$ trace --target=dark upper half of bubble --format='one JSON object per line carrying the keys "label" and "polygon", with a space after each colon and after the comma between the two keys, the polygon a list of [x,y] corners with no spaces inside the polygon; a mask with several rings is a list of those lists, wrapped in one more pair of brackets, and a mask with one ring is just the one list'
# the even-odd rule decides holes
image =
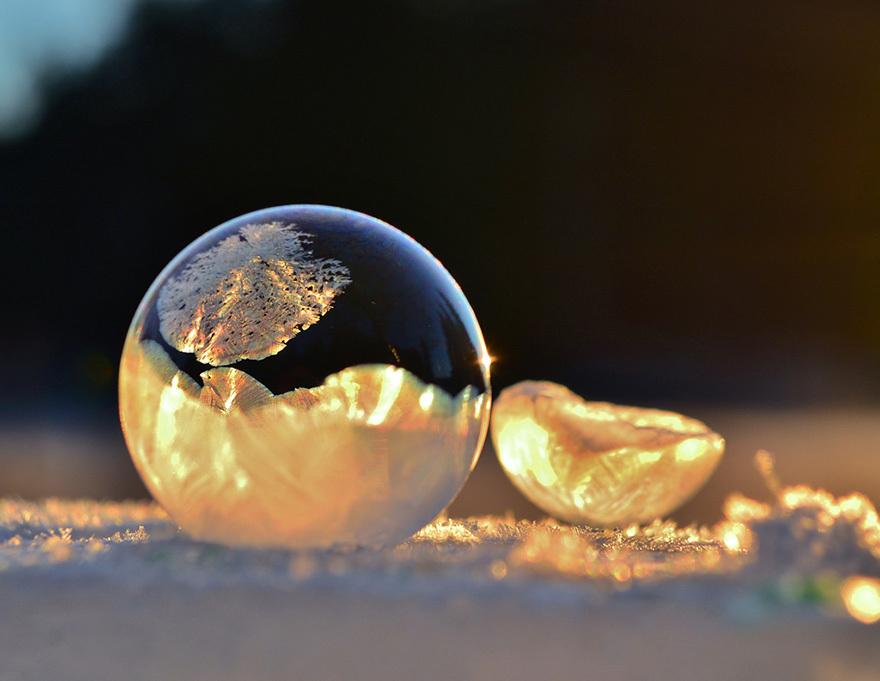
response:
{"label": "dark upper half of bubble", "polygon": [[438,261],[411,238],[380,221],[349,210],[317,206],[289,206],[264,210],[242,216],[209,232],[185,249],[152,287],[144,315],[141,338],[155,340],[166,349],[176,366],[200,382],[199,374],[211,367],[198,361],[193,354],[175,349],[163,336],[156,302],[164,284],[184,271],[193,258],[249,225],[279,223],[309,235],[306,246],[310,258],[338,260],[349,273],[350,281],[332,301],[332,306],[315,323],[293,336],[282,350],[264,359],[244,359],[231,364],[255,378],[275,394],[320,385],[328,375],[354,365],[378,363],[399,366],[455,395],[470,384],[484,392],[488,387],[481,361],[482,341],[478,325],[460,289]]}

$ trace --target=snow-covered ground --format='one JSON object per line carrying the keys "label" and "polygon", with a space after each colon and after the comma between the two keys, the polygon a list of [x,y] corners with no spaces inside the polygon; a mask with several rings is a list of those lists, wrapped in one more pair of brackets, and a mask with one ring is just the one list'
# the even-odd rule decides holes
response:
{"label": "snow-covered ground", "polygon": [[727,505],[728,519],[715,527],[679,529],[669,522],[609,532],[494,517],[437,521],[405,544],[379,551],[315,552],[235,549],[188,540],[154,504],[124,503],[0,500],[0,680],[190,679],[558,679],[880,679],[880,629],[848,616],[842,587],[851,576],[880,577],[880,529],[873,507],[864,499],[841,500],[796,487],[781,494],[772,508],[743,498]]}

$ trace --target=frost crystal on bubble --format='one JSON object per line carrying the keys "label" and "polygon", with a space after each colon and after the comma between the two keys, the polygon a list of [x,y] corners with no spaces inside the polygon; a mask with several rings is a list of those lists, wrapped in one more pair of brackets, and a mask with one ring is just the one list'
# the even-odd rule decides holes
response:
{"label": "frost crystal on bubble", "polygon": [[200,362],[216,366],[228,365],[244,359],[259,360],[279,353],[291,338],[318,321],[332,306],[335,299],[351,281],[349,271],[339,260],[314,258],[306,246],[311,235],[296,230],[293,226],[273,222],[264,224],[250,224],[193,258],[183,271],[168,281],[160,291],[157,303],[161,334],[169,344],[182,352],[193,353]]}

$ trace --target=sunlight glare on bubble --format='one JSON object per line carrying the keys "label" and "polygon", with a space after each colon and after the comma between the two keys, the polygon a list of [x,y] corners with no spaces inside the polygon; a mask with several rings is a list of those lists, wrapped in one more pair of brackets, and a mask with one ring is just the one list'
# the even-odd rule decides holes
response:
{"label": "sunlight glare on bubble", "polygon": [[499,452],[510,452],[510,456],[506,457],[504,463],[513,473],[524,473],[534,465],[533,472],[543,484],[548,485],[553,484],[556,476],[543,457],[537,457],[536,461],[527,455],[531,452],[545,453],[549,440],[548,433],[531,419],[526,418],[519,421],[510,422],[499,428],[497,435],[497,441],[500,445]]}
{"label": "sunlight glare on bubble", "polygon": [[705,450],[705,443],[697,439],[687,439],[680,443],[676,448],[675,454],[678,461],[693,461],[703,455]]}
{"label": "sunlight glare on bubble", "polygon": [[491,365],[496,359],[489,354],[488,350],[484,349],[481,358],[481,362],[487,371],[491,368]]}
{"label": "sunlight glare on bubble", "polygon": [[385,369],[378,401],[376,408],[367,421],[367,425],[378,425],[384,422],[392,406],[400,393],[401,388],[403,384],[404,375],[402,371],[394,367],[389,367]]}
{"label": "sunlight glare on bubble", "polygon": [[419,405],[423,411],[428,411],[433,401],[434,396],[433,389],[429,386],[422,394],[419,399]]}
{"label": "sunlight glare on bubble", "polygon": [[642,451],[637,454],[637,457],[639,464],[643,465],[656,463],[662,456],[662,451]]}

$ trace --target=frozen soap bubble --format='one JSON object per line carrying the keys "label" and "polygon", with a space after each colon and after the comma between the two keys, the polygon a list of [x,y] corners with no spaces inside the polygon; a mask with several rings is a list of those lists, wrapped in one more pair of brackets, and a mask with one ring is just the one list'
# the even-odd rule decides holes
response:
{"label": "frozen soap bubble", "polygon": [[490,403],[488,356],[478,323],[463,293],[442,265],[413,239],[379,220],[349,210],[318,206],[286,206],[249,213],[215,228],[184,249],[156,279],[141,302],[127,335],[120,369],[120,411],[128,448],[147,487],[180,526],[195,538],[235,545],[302,547],[393,544],[406,538],[431,521],[456,495],[475,464],[486,435]]}
{"label": "frozen soap bubble", "polygon": [[647,522],[670,513],[691,497],[710,477],[724,450],[724,440],[700,422],[675,413],[601,403],[588,403],[564,387],[555,383],[530,381],[517,384],[501,392],[493,409],[491,431],[496,452],[508,476],[519,490],[534,503],[553,516],[572,522],[611,527]]}

